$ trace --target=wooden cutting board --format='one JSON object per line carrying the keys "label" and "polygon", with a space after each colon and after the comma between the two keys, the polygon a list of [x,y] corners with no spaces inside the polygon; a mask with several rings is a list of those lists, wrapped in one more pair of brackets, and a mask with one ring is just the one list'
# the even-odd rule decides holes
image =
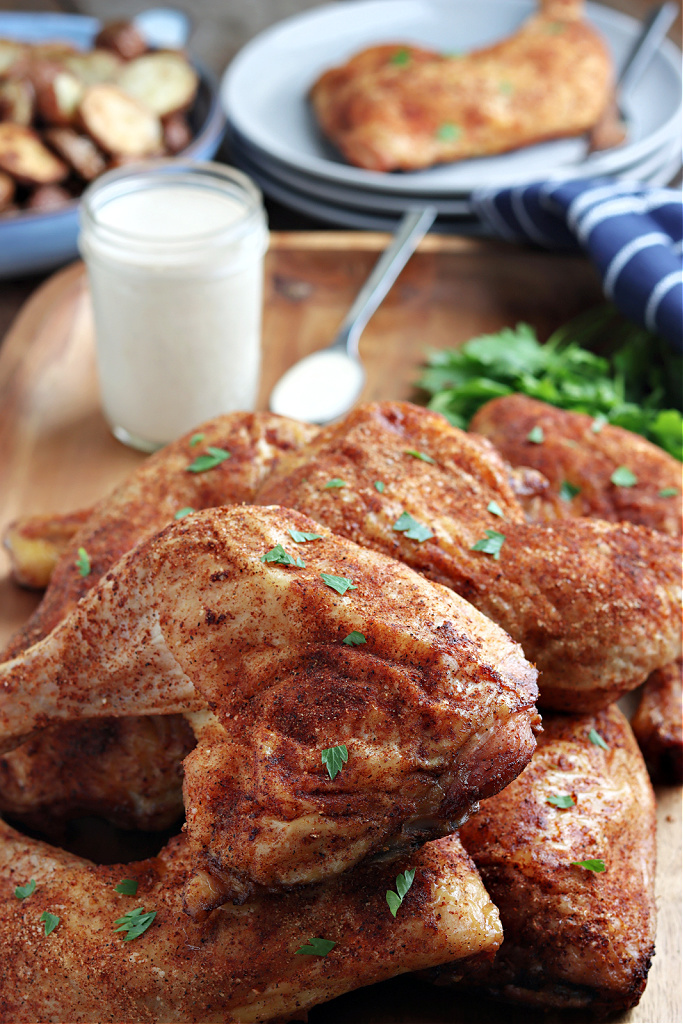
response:
{"label": "wooden cutting board", "polygon": [[[84,268],[77,263],[56,274],[37,290],[19,314],[0,348],[0,531],[19,514],[72,510],[95,502],[145,458],[114,440],[101,414],[94,359],[93,330]],[[417,398],[413,384],[427,349],[460,345],[471,336],[525,320],[535,326],[542,338],[571,317],[602,300],[599,283],[589,264],[579,256],[548,254],[495,243],[431,236],[425,239],[362,336],[361,353],[368,375],[363,399]],[[274,233],[266,264],[262,386],[259,407],[266,408],[271,387],[291,363],[329,342],[388,237],[382,234],[338,232]],[[407,979],[398,979],[345,996],[310,1013],[310,1024],[522,1024],[585,1021],[580,1014],[549,1014],[505,1007]],[[658,951],[641,1005],[618,1020],[635,1024],[676,1024],[681,1021],[681,827],[679,790],[659,790]],[[39,596],[18,588],[10,581],[8,559],[0,553],[0,644],[29,616]]]}

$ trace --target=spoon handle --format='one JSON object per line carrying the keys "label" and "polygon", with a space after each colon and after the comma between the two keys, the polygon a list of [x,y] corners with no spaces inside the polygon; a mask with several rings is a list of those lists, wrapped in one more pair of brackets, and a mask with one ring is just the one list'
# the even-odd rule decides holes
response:
{"label": "spoon handle", "polygon": [[657,51],[678,14],[678,4],[670,0],[652,10],[643,21],[642,29],[620,71],[617,83],[618,93],[622,94],[634,86]]}
{"label": "spoon handle", "polygon": [[437,210],[432,205],[408,211],[402,218],[390,244],[380,257],[349,310],[333,342],[329,347],[343,349],[353,356],[357,355],[359,338],[369,320],[383,300],[417,246],[432,225],[437,215]]}

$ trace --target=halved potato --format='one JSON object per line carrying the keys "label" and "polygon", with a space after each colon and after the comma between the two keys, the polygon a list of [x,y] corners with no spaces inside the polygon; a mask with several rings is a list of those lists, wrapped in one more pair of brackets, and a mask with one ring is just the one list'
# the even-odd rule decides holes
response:
{"label": "halved potato", "polygon": [[73,123],[77,116],[78,108],[84,93],[84,86],[77,76],[57,64],[49,62],[40,62],[32,66],[31,77],[36,93],[37,110],[44,121],[51,125],[67,126]]}
{"label": "halved potato", "polygon": [[187,109],[194,99],[198,88],[198,76],[185,57],[178,53],[169,51],[158,51],[138,58],[123,66],[118,78],[118,83],[124,91],[161,117]]}
{"label": "halved potato", "polygon": [[0,127],[0,168],[10,174],[20,183],[32,185],[51,184],[61,182],[68,174],[68,167],[44,145],[35,131],[28,127],[10,122],[1,122]]}
{"label": "halved potato", "polygon": [[95,45],[99,48],[110,50],[125,60],[131,60],[145,54],[148,49],[147,42],[133,23],[125,21],[119,21],[106,24],[95,38]]}
{"label": "halved potato", "polygon": [[192,140],[192,131],[186,117],[181,113],[173,113],[164,118],[162,123],[163,127],[163,136],[166,149],[173,154],[180,152],[188,146]]}
{"label": "halved potato", "polygon": [[56,127],[47,130],[44,134],[44,139],[55,152],[68,163],[78,176],[87,181],[91,181],[106,169],[106,159],[90,137],[79,133],[71,128],[60,128]]}
{"label": "halved potato", "polygon": [[4,39],[0,39],[0,75],[6,75],[9,73],[16,73],[18,66],[24,62],[29,49],[26,45],[13,40]]}
{"label": "halved potato", "polygon": [[49,212],[61,209],[67,205],[72,201],[73,197],[67,190],[60,185],[54,184],[45,184],[37,187],[31,194],[25,204],[28,209],[45,212]]}
{"label": "halved potato", "polygon": [[0,82],[0,121],[8,121],[27,126],[31,124],[35,109],[35,92],[30,81],[24,78],[9,78]]}
{"label": "halved potato", "polygon": [[152,155],[161,151],[163,147],[162,128],[159,118],[114,84],[103,84],[88,87],[80,106],[80,118],[86,130],[103,150],[114,155],[141,157]]}
{"label": "halved potato", "polygon": [[13,178],[7,173],[0,171],[0,212],[11,206],[14,196],[16,187]]}
{"label": "halved potato", "polygon": [[81,81],[84,86],[116,81],[122,64],[121,58],[110,50],[104,49],[96,49],[89,52],[65,56],[62,64]]}

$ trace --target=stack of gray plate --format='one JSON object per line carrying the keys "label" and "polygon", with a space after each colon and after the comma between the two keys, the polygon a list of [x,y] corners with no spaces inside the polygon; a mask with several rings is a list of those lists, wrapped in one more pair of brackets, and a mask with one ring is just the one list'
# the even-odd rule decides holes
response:
{"label": "stack of gray plate", "polygon": [[[319,132],[307,100],[308,90],[321,73],[363,48],[380,43],[412,43],[445,52],[464,51],[488,44],[513,32],[537,6],[532,0],[345,0],[292,17],[259,34],[235,57],[224,77],[220,94],[228,120],[232,160],[258,182],[266,194],[290,207],[333,224],[362,229],[391,229],[405,209],[428,203],[438,207],[440,231],[466,232],[478,229],[469,204],[472,191],[481,187],[514,185],[534,180],[608,175],[659,185],[667,184],[681,167],[681,54],[670,41],[665,42],[630,95],[623,100],[629,131],[624,145],[590,155],[585,137],[543,143],[495,157],[466,160],[412,173],[374,173],[348,165]],[[607,42],[617,68],[621,67],[641,27],[633,18],[590,2],[586,14]]]}

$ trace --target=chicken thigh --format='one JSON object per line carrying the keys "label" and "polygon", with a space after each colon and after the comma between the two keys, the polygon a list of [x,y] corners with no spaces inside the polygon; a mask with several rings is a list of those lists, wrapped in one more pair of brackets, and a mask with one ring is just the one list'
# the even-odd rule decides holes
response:
{"label": "chicken thigh", "polygon": [[509,469],[488,441],[450,426],[441,415],[406,403],[387,402],[358,407],[342,421],[324,429],[302,451],[283,458],[258,491],[256,500],[300,509],[339,534],[399,559],[466,598],[516,639],[540,671],[540,705],[561,710],[590,710],[604,706],[643,681],[650,673],[678,656],[681,644],[680,550],[675,540],[644,528],[583,518],[543,525],[528,523],[509,482]]}
{"label": "chicken thigh", "polygon": [[[464,981],[507,1000],[545,1007],[586,1009],[598,1017],[626,1010],[637,1003],[646,983],[655,937],[655,799],[641,755],[625,716],[614,706],[593,716],[545,715],[538,747],[530,766],[505,790],[489,800],[460,830],[461,840],[479,868],[489,893],[500,910],[505,940],[493,964],[470,969]],[[463,972],[443,969],[436,975],[442,983]]]}
{"label": "chicken thigh", "polygon": [[[536,672],[505,633],[465,601],[392,559],[339,538],[303,515],[287,509],[235,506],[192,514],[132,550],[49,636],[0,668],[0,737],[7,746],[27,731],[61,719],[210,709],[221,725],[185,761],[188,836],[201,854],[199,865],[214,883],[193,886],[187,907],[198,912],[229,899],[245,899],[254,888],[307,884],[340,872],[389,843],[401,847],[453,830],[481,797],[497,791],[523,770],[534,748]],[[347,761],[333,774],[322,752],[343,748]]]}

